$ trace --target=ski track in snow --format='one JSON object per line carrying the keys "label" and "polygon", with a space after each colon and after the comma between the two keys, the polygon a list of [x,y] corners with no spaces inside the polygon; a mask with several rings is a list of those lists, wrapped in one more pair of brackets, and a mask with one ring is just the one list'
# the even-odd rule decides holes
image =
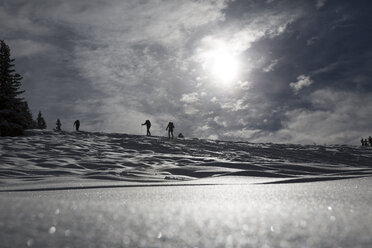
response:
{"label": "ski track in snow", "polygon": [[26,183],[52,181],[59,177],[77,179],[115,180],[133,182],[158,182],[181,181],[220,176],[268,177],[275,179],[272,183],[306,182],[372,176],[372,149],[345,145],[308,145],[257,143],[190,139],[177,139],[171,140],[165,137],[151,137],[134,135],[84,132],[61,132],[30,130],[22,137],[0,137],[0,185],[10,185],[16,183]]}

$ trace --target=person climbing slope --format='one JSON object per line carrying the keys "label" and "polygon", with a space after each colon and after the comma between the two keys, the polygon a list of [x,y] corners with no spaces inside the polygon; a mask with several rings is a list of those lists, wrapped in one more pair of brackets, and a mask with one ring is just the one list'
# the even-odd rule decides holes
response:
{"label": "person climbing slope", "polygon": [[151,122],[148,120],[146,120],[145,123],[141,124],[143,125],[141,126],[146,125],[147,131],[147,136],[151,136],[150,130],[151,126]]}
{"label": "person climbing slope", "polygon": [[78,120],[76,120],[73,125],[73,128],[75,125],[76,131],[79,131],[80,123],[80,121]]}
{"label": "person climbing slope", "polygon": [[167,128],[166,126],[166,130],[168,130],[168,137],[169,139],[171,135],[173,140],[174,137],[173,132],[173,130],[175,127],[173,123],[174,122],[169,122]]}

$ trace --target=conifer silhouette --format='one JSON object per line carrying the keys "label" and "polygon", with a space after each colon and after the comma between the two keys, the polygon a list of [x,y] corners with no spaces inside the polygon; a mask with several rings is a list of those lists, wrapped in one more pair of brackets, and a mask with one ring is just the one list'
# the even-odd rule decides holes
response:
{"label": "conifer silhouette", "polygon": [[56,122],[56,129],[54,130],[58,131],[61,131],[61,127],[62,125],[60,119],[58,118]]}
{"label": "conifer silhouette", "polygon": [[37,128],[40,129],[46,129],[47,125],[46,127],[46,123],[42,115],[41,111],[39,111],[37,119]]}
{"label": "conifer silhouette", "polygon": [[11,59],[9,46],[2,40],[0,40],[0,136],[13,136],[22,135],[25,129],[32,127],[32,116],[27,103],[23,98],[19,97],[25,91],[20,90],[22,77],[14,71],[14,59]]}

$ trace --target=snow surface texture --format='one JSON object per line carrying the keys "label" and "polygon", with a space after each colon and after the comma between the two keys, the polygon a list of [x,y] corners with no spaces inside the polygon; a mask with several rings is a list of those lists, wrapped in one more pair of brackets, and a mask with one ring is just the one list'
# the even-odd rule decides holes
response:
{"label": "snow surface texture", "polygon": [[[370,248],[372,243],[372,180],[368,178],[317,182],[313,183],[217,185],[201,185],[189,186],[100,188],[90,189],[22,192],[0,192],[0,233],[1,247],[7,248],[22,247],[48,247],[75,248],[88,247],[92,248],[135,247],[177,247],[282,248],[318,247]],[[222,177],[213,179],[225,181]]]}
{"label": "snow surface texture", "polygon": [[171,140],[165,137],[152,137],[122,134],[93,133],[85,132],[60,132],[31,130],[23,137],[0,138],[0,183],[7,186],[17,183],[28,183],[54,181],[58,178],[62,180],[93,179],[111,180],[142,183],[173,182],[221,176],[239,176],[271,178],[271,183],[280,182],[305,182],[372,176],[372,150],[367,148],[339,145],[322,146],[318,145],[268,144],[191,139],[177,139]]}
{"label": "snow surface texture", "polygon": [[364,247],[372,247],[372,179],[372,150],[368,148],[335,145],[331,146],[262,144],[192,139],[169,140],[163,137],[152,137],[118,134],[75,132],[29,131],[25,137],[0,138],[0,247],[154,247]]}

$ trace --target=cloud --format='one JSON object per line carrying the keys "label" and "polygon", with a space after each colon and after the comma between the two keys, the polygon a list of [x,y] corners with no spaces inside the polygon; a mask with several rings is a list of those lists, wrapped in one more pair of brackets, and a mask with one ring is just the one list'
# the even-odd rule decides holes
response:
{"label": "cloud", "polygon": [[264,73],[265,72],[268,72],[273,71],[278,62],[278,61],[279,60],[275,59],[271,61],[270,62],[269,66],[268,64],[267,67],[263,68]]}
{"label": "cloud", "polygon": [[287,128],[294,140],[301,143],[310,143],[311,141],[319,143],[355,143],[359,141],[360,136],[368,135],[370,131],[368,115],[372,110],[371,106],[365,104],[365,101],[372,96],[371,94],[366,94],[362,96],[354,93],[342,92],[334,92],[330,90],[320,90],[313,93],[311,97],[312,101],[321,110],[311,111],[291,111],[287,113],[289,117]]}
{"label": "cloud", "polygon": [[183,2],[177,1],[164,1],[158,0],[145,2],[145,1],[133,3],[126,1],[113,0],[107,3],[99,0],[91,1],[81,0],[79,1],[55,1],[52,6],[43,4],[37,9],[37,13],[78,31],[84,35],[94,38],[93,42],[133,42],[149,40],[170,44],[173,42],[185,37],[192,29],[209,23],[213,21],[223,20],[224,16],[220,9],[226,8],[226,0],[196,2],[192,1]]}
{"label": "cloud", "polygon": [[322,8],[325,4],[327,0],[316,0],[316,8],[318,9]]}
{"label": "cloud", "polygon": [[33,21],[31,16],[29,15],[28,10],[24,11],[23,12],[24,8],[20,8],[20,11],[11,12],[7,7],[7,5],[11,5],[11,3],[0,3],[0,35],[3,39],[7,36],[7,40],[14,39],[14,37],[23,36],[32,37],[36,37],[42,35],[46,35],[51,33],[51,30],[45,25],[40,24]]}
{"label": "cloud", "polygon": [[221,126],[226,128],[228,126],[227,121],[223,120],[223,118],[219,116],[217,116],[213,118],[213,121],[217,124]]}
{"label": "cloud", "polygon": [[298,94],[299,91],[305,87],[306,87],[310,86],[313,82],[313,80],[311,80],[309,76],[303,75],[301,75],[297,77],[298,82],[293,82],[289,84],[290,86],[293,90],[295,94]]}
{"label": "cloud", "polygon": [[195,114],[199,113],[199,109],[196,108],[190,105],[185,104],[183,110],[184,108],[184,113],[187,115],[197,115]]}
{"label": "cloud", "polygon": [[317,41],[319,40],[319,37],[312,37],[306,41],[306,43],[308,46],[312,45]]}
{"label": "cloud", "polygon": [[251,141],[260,142],[267,142],[267,140],[280,143],[296,143],[307,144],[311,143],[324,144],[359,144],[360,136],[364,137],[370,135],[371,130],[370,125],[369,114],[372,110],[372,106],[364,103],[372,97],[371,93],[361,95],[349,92],[339,91],[333,91],[329,89],[323,89],[312,93],[309,98],[316,110],[297,109],[288,111],[285,114],[287,118],[283,123],[283,128],[275,132],[257,132],[258,135],[253,135],[249,137]]}
{"label": "cloud", "polygon": [[235,112],[240,110],[244,110],[248,108],[248,104],[245,103],[245,99],[231,99],[230,101],[226,101],[222,104],[221,105],[222,109],[227,109],[229,111],[233,111]]}
{"label": "cloud", "polygon": [[25,56],[40,55],[40,53],[53,52],[55,52],[56,48],[53,45],[46,43],[39,42],[31,40],[15,39],[16,40],[11,40],[7,41],[7,42],[11,49],[12,53],[12,57],[17,58],[23,57]]}
{"label": "cloud", "polygon": [[248,140],[252,140],[252,138],[258,135],[258,134],[262,132],[259,130],[253,130],[245,128],[241,129],[243,130],[233,131],[228,131],[223,133],[224,136],[227,137],[231,137],[237,140],[244,140],[244,139]]}
{"label": "cloud", "polygon": [[197,92],[193,92],[195,93],[183,94],[181,97],[180,101],[186,103],[194,103],[198,101],[199,101],[198,93]]}

